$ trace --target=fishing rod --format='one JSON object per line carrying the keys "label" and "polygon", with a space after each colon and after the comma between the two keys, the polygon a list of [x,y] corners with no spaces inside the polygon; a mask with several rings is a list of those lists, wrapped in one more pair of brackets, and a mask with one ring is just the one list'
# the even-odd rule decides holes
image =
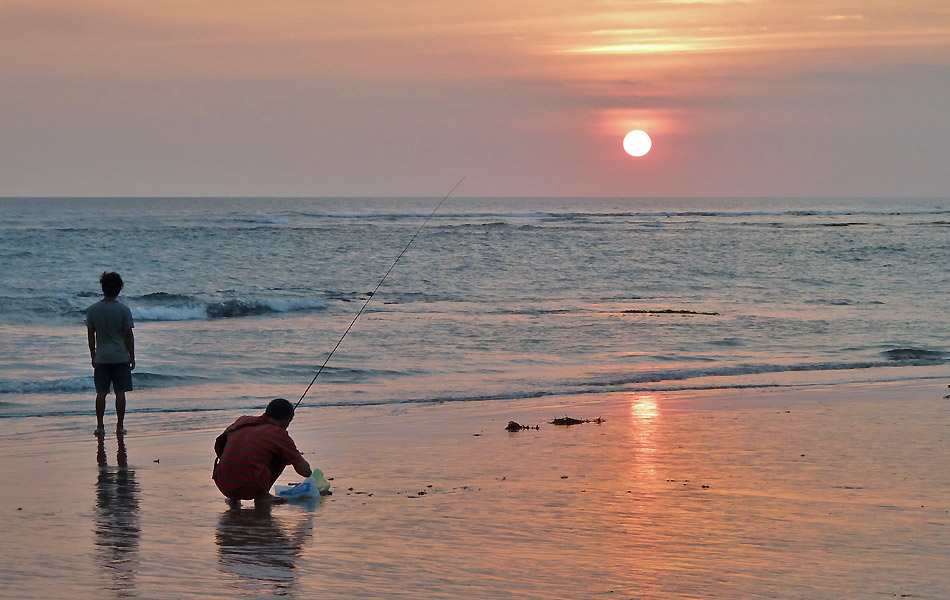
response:
{"label": "fishing rod", "polygon": [[441,200],[435,208],[426,218],[409,240],[407,244],[398,255],[374,289],[369,295],[351,322],[328,355],[301,396],[293,407],[296,409],[307,394],[319,376],[323,371],[332,356],[339,347],[366,307],[376,294],[398,262],[408,249],[416,237],[422,230],[428,222],[460,184],[465,180],[464,175],[449,191]]}

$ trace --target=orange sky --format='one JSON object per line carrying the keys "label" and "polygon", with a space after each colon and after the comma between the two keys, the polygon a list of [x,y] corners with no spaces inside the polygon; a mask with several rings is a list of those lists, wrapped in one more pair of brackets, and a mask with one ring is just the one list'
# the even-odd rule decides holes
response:
{"label": "orange sky", "polygon": [[[118,1],[0,0],[0,195],[171,195],[438,196],[465,174],[464,196],[950,196],[945,157],[950,156],[950,123],[944,106],[950,94],[950,6],[944,1],[789,1],[581,0],[444,2],[353,0],[344,3],[295,0]],[[655,146],[648,156],[636,160],[622,153],[621,137],[634,127],[650,132]]]}

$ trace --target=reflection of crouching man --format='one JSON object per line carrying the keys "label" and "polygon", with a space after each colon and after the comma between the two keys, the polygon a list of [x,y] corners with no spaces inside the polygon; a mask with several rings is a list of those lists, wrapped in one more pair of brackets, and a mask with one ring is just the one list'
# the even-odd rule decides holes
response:
{"label": "reflection of crouching man", "polygon": [[213,478],[219,490],[231,501],[250,500],[257,502],[272,502],[279,499],[268,492],[287,465],[292,465],[297,473],[307,478],[313,473],[310,465],[301,455],[287,431],[294,414],[294,407],[289,401],[279,398],[270,402],[264,414],[260,416],[242,416],[226,429],[222,435],[226,440],[220,449],[220,441],[216,442],[219,459],[216,463]]}

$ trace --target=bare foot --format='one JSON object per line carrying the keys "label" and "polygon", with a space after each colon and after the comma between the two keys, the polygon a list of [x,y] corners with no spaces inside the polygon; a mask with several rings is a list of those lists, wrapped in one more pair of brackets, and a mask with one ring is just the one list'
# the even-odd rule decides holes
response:
{"label": "bare foot", "polygon": [[268,504],[272,505],[283,504],[289,501],[285,498],[279,497],[268,493],[254,499],[255,504]]}

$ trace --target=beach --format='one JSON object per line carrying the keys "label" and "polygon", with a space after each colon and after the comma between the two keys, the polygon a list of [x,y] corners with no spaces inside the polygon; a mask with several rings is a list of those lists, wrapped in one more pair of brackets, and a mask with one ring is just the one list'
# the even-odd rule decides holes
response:
{"label": "beach", "polygon": [[[950,208],[945,199],[809,199],[453,198],[419,231],[433,199],[234,198],[0,199],[0,462],[1,598],[216,598],[527,599],[950,598],[950,482],[946,467],[950,414],[946,303]],[[273,397],[298,400],[313,380],[289,431],[309,461],[331,480],[333,495],[313,503],[231,510],[211,480],[214,438],[240,415],[259,415]],[[100,298],[99,273],[116,269],[127,283],[119,297],[134,316],[136,363],[126,416],[127,436],[115,437],[114,398],[108,398],[103,444],[94,437],[94,396],[85,324],[86,309]],[[560,416],[589,421],[568,427],[550,424]],[[509,433],[509,420],[530,428]],[[289,469],[277,483],[297,480]],[[396,256],[420,232],[397,265]]]}
{"label": "beach", "polygon": [[[0,595],[6,598],[658,598],[946,598],[950,592],[950,475],[946,469],[950,408],[943,382],[923,381],[794,389],[610,394],[407,406],[301,407],[290,431],[309,461],[331,478],[333,495],[312,502],[255,509],[251,502],[230,510],[210,479],[213,439],[237,414],[220,414],[218,423],[199,430],[150,432],[130,417],[125,438],[107,435],[100,447],[94,435],[74,429],[46,438],[9,440],[0,450],[4,547]],[[564,427],[549,422],[562,416],[603,421]],[[539,429],[506,432],[508,420]],[[278,482],[294,481],[289,470]]]}
{"label": "beach", "polygon": [[[950,125],[950,2],[726,2],[719,0],[512,2],[89,2],[0,0],[0,133],[0,600],[220,599],[491,600],[950,600]],[[301,494],[308,464],[330,483],[330,494],[282,503],[262,489]]]}

